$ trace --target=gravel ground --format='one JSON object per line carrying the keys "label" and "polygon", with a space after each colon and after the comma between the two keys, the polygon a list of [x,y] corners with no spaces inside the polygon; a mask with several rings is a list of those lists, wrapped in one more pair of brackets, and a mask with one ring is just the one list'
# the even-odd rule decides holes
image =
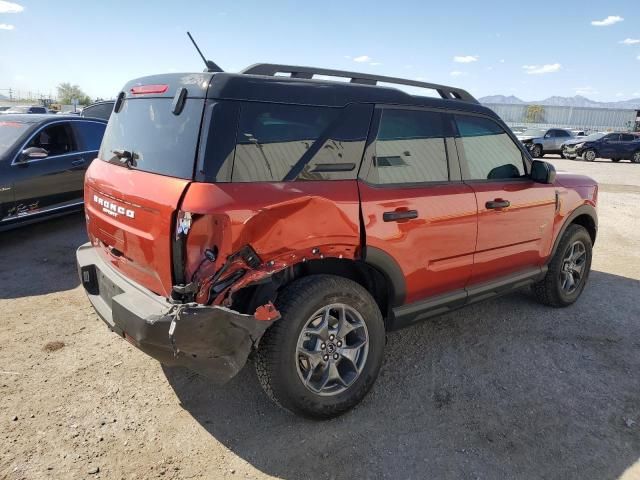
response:
{"label": "gravel ground", "polygon": [[221,388],[181,369],[166,369],[108,331],[93,312],[76,278],[73,250],[86,239],[81,215],[55,220],[0,235],[0,271],[3,277],[0,301],[0,479],[124,478],[281,478],[286,479],[403,478],[472,479],[519,478],[640,479],[640,236],[638,208],[640,201],[640,165],[604,162],[587,163],[549,158],[558,169],[589,174],[602,183],[600,198],[600,230],[589,284],[577,305],[559,311],[538,305],[526,291],[480,304],[390,335],[383,370],[373,391],[358,408],[338,419],[322,423],[302,420],[274,407],[260,390],[251,367]]}

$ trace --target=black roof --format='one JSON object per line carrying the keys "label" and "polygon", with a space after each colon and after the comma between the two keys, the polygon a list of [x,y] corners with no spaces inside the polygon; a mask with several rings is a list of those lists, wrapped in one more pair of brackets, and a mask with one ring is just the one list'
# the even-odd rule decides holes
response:
{"label": "black roof", "polygon": [[[205,98],[285,103],[293,104],[341,107],[351,103],[373,103],[429,107],[480,113],[498,118],[496,114],[488,108],[481,105],[464,90],[436,85],[454,93],[461,92],[462,99],[429,97],[410,94],[392,86],[309,78],[301,78],[293,76],[257,75],[250,73],[205,72],[201,73],[176,73],[155,75],[139,78],[128,82],[122,89],[127,98],[143,97],[131,92],[132,87],[146,85],[168,85],[164,93],[145,94],[144,97],[174,97],[179,88],[186,88],[190,98]],[[254,67],[247,68],[248,72],[258,70]],[[360,74],[364,77],[375,78],[370,75]],[[385,81],[387,77],[378,77],[381,81]],[[297,68],[309,70],[310,66]],[[423,83],[406,80],[412,84]],[[347,74],[351,72],[341,72]]]}

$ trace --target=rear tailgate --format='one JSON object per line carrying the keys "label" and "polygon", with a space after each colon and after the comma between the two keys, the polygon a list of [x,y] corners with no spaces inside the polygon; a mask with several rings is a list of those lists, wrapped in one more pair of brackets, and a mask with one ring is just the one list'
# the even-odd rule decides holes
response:
{"label": "rear tailgate", "polygon": [[88,171],[85,180],[85,209],[90,240],[104,260],[127,277],[160,295],[169,296],[172,283],[171,241],[173,230],[173,219],[183,192],[188,184],[188,180],[157,175],[125,168],[95,160]]}
{"label": "rear tailgate", "polygon": [[[85,181],[85,206],[90,240],[105,261],[125,276],[157,294],[168,297],[172,288],[172,243],[175,217],[183,194],[193,177],[205,101],[204,97],[210,76],[204,79],[201,75],[187,76],[177,74],[151,77],[130,82],[117,101],[105,132],[98,157],[87,170]],[[176,108],[176,102],[187,89],[186,100]]]}

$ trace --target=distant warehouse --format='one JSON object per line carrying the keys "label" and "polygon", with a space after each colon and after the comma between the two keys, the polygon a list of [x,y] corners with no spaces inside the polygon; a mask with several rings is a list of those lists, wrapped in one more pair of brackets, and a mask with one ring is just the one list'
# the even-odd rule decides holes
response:
{"label": "distant warehouse", "polygon": [[640,130],[640,110],[630,109],[598,108],[542,105],[528,104],[504,104],[484,103],[484,105],[495,111],[509,126],[538,126],[542,128],[553,127],[562,127],[570,129],[579,129],[591,131],[633,131]]}

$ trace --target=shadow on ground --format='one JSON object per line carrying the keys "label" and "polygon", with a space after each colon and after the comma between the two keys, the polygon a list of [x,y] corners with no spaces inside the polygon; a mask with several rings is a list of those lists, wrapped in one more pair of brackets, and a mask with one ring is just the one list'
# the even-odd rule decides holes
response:
{"label": "shadow on ground", "polygon": [[450,314],[390,335],[383,370],[372,392],[358,408],[340,418],[320,423],[300,419],[273,406],[261,391],[250,365],[228,384],[220,388],[180,368],[165,368],[165,373],[184,408],[216,439],[262,472],[286,479],[311,478],[583,478],[616,479],[640,458],[640,324],[639,281],[595,271],[579,303],[567,309],[552,309],[538,305],[528,293],[518,293]]}
{"label": "shadow on ground", "polygon": [[40,295],[73,289],[80,284],[75,265],[75,249],[87,241],[87,237],[83,212],[70,215],[7,231],[0,233],[0,270],[2,277],[0,293],[0,299],[6,299]]}

